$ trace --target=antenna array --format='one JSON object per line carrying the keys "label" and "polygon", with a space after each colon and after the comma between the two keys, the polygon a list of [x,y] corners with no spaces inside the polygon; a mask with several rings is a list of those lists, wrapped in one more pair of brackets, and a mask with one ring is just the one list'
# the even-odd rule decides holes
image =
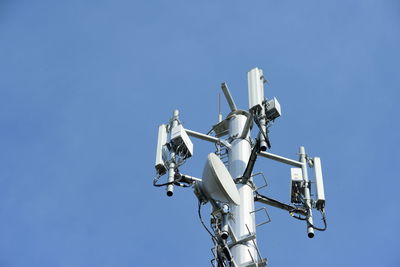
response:
{"label": "antenna array", "polygon": [[[255,201],[287,211],[294,218],[306,222],[307,236],[313,239],[315,230],[322,231],[326,230],[325,205],[325,198],[320,157],[308,157],[303,146],[299,147],[299,160],[292,160],[266,151],[272,147],[268,135],[269,129],[275,119],[281,116],[281,108],[277,98],[268,99],[264,98],[264,88],[265,78],[261,69],[255,68],[248,72],[248,84],[249,110],[238,110],[226,83],[220,85],[231,111],[223,121],[219,111],[219,120],[207,135],[184,128],[179,119],[179,113],[176,109],[168,124],[163,124],[159,127],[155,167],[157,175],[153,182],[154,186],[165,187],[168,196],[173,196],[174,186],[185,187],[191,187],[199,202],[198,211],[201,222],[210,235],[214,243],[212,265],[220,267],[228,266],[243,267],[261,267],[267,265],[267,260],[261,256],[256,240],[256,228],[270,221],[269,216],[265,208],[255,209],[254,205]],[[292,166],[290,184],[290,204],[273,199],[260,193],[260,189],[266,186],[257,186],[254,179],[259,173],[253,174],[254,165],[259,156]],[[180,169],[187,159],[193,156],[193,145],[189,137],[196,138],[216,144],[217,150],[209,154],[205,165],[201,179],[193,176],[181,173]],[[209,202],[212,207],[210,222],[211,230],[207,228],[201,216],[201,206]],[[311,188],[312,183],[308,178],[308,168],[314,168],[316,191],[316,199],[312,199]],[[313,210],[320,211],[324,227],[315,226],[313,220]],[[261,211],[265,211],[268,219],[264,222],[256,225],[255,220],[256,214]],[[252,139],[251,134],[255,123],[256,136]],[[163,183],[158,182],[165,174],[168,180]]]}

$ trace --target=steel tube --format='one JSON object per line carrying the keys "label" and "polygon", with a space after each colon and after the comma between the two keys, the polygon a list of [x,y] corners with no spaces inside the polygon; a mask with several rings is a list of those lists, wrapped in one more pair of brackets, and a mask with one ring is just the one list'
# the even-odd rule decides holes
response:
{"label": "steel tube", "polygon": [[307,168],[306,157],[305,149],[302,145],[299,150],[300,158],[300,160],[302,164],[301,168],[302,168],[303,179],[305,184],[305,190],[304,195],[305,193],[306,209],[308,210],[307,223],[307,233],[309,238],[313,238],[314,236],[313,221],[312,215],[311,196],[310,190],[309,183]]}
{"label": "steel tube", "polygon": [[225,240],[229,237],[229,233],[228,216],[228,212],[226,211],[229,211],[228,205],[224,204],[224,207],[221,209],[223,210],[221,216],[221,238]]}
{"label": "steel tube", "polygon": [[258,155],[263,157],[267,158],[283,163],[293,166],[298,167],[302,167],[303,165],[303,163],[295,160],[290,159],[274,154],[267,152],[262,151],[258,153]]}
{"label": "steel tube", "polygon": [[233,99],[228,88],[226,83],[222,83],[221,86],[223,92],[226,99],[231,110],[232,111],[236,111],[237,109],[236,104],[235,104]]}
{"label": "steel tube", "polygon": [[202,179],[187,175],[183,174],[182,175],[183,179],[188,181],[191,182],[201,182],[202,180]]}
{"label": "steel tube", "polygon": [[[249,235],[249,231],[254,235],[256,231],[255,222],[255,214],[250,212],[254,211],[254,206],[253,189],[247,184],[236,184],[240,195],[240,206],[231,206],[232,218],[229,218],[229,223],[231,226],[234,234],[239,240]],[[251,148],[248,134],[246,140],[238,138],[234,139],[231,144],[231,148],[229,152],[229,172],[234,179],[242,176],[246,168],[251,151]],[[258,261],[257,249],[254,242],[248,241],[239,243],[233,246],[231,250],[235,263],[239,266],[246,266],[254,261]],[[232,114],[229,119],[229,135],[234,138],[241,135],[246,122],[247,116],[240,114]]]}
{"label": "steel tube", "polygon": [[260,196],[255,196],[255,201],[268,205],[285,210],[290,212],[294,212],[302,215],[306,215],[307,214],[306,211],[302,210],[299,209],[293,206],[287,205],[289,204],[282,203],[278,201],[266,197]]}
{"label": "steel tube", "polygon": [[194,131],[187,129],[185,129],[185,130],[188,135],[202,140],[220,144],[230,149],[231,147],[231,145],[226,141],[213,136],[211,136]]}
{"label": "steel tube", "polygon": [[[263,107],[261,110],[261,114],[260,125],[261,129],[262,133],[260,132],[260,150],[262,151],[266,151],[268,146],[267,143],[266,136],[263,135],[267,135],[266,121],[265,118],[265,111]],[[261,134],[263,133],[265,134]]]}
{"label": "steel tube", "polygon": [[[174,181],[175,171],[175,163],[173,162],[171,162],[169,166],[168,177],[168,182],[169,184],[167,186],[167,196],[172,196],[174,188],[172,182]],[[170,155],[175,157],[175,153],[172,152]]]}
{"label": "steel tube", "polygon": [[213,143],[217,143],[222,141],[220,139],[213,136],[208,135],[194,131],[187,129],[185,129],[186,133],[190,136],[206,141],[212,142]]}
{"label": "steel tube", "polygon": [[[172,196],[174,188],[172,182],[174,181],[175,177],[175,157],[176,157],[174,152],[172,152],[171,155],[171,161],[169,165],[168,178],[167,192],[167,196]],[[171,124],[171,130],[174,126],[175,128],[178,124],[179,114],[179,110],[174,110],[173,112],[173,116]]]}

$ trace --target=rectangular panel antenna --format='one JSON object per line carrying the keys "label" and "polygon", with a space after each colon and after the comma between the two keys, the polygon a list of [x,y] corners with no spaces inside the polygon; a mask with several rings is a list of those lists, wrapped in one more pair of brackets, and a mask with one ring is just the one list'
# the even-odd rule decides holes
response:
{"label": "rectangular panel antenna", "polygon": [[325,198],[324,189],[322,172],[321,161],[319,157],[314,157],[313,161],[314,163],[314,167],[316,183],[316,190],[317,196],[316,207],[318,210],[322,210],[324,208],[325,204]]}
{"label": "rectangular panel antenna", "polygon": [[264,81],[263,72],[261,69],[255,68],[248,72],[248,85],[249,105],[249,109],[250,109],[258,105],[262,107],[262,103],[264,100]]}
{"label": "rectangular panel antenna", "polygon": [[166,125],[163,124],[159,126],[158,134],[158,138],[156,152],[155,168],[157,173],[160,175],[164,175],[166,172],[166,168],[164,164],[163,157],[163,148],[164,146],[167,142],[167,132]]}

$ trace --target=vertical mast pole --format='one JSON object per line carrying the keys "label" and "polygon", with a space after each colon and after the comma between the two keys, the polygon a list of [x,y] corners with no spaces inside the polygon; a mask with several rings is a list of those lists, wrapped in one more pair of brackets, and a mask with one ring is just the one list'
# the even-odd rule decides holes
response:
{"label": "vertical mast pole", "polygon": [[303,179],[305,183],[305,191],[304,193],[305,197],[306,207],[308,211],[307,222],[307,233],[309,238],[313,238],[314,236],[314,230],[312,226],[313,224],[312,212],[311,199],[310,186],[308,177],[307,166],[305,149],[302,145],[299,150],[300,158],[300,160],[302,164],[302,169]]}
{"label": "vertical mast pole", "polygon": [[[232,146],[229,153],[229,172],[234,179],[242,176],[246,168],[251,152],[251,147],[249,137],[249,132],[242,140],[241,136],[249,113],[237,110],[233,112],[228,116],[229,122],[229,136],[234,139],[231,143]],[[239,239],[243,238],[249,235],[249,230],[251,234],[255,234],[255,214],[250,212],[254,211],[254,203],[253,190],[249,184],[242,184],[240,183],[236,185],[240,195],[240,206],[231,206],[232,216],[229,220],[229,222],[235,235]],[[258,261],[257,249],[254,245],[256,240],[252,240],[239,244],[237,244],[230,249],[235,263],[239,266],[245,266],[250,263]]]}
{"label": "vertical mast pole", "polygon": [[[173,194],[173,186],[172,182],[174,181],[175,171],[175,161],[176,157],[175,152],[171,152],[170,156],[171,156],[170,162],[168,168],[168,183],[169,183],[167,187],[167,196],[172,196]],[[173,117],[171,121],[171,129],[177,126],[178,125],[179,115],[179,110],[174,110],[173,113]]]}
{"label": "vertical mast pole", "polygon": [[218,122],[221,122],[222,120],[221,105],[221,95],[219,92],[218,99]]}

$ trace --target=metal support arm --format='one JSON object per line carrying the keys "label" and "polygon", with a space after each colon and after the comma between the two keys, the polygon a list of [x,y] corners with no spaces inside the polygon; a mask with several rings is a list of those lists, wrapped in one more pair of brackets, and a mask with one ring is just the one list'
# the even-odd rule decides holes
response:
{"label": "metal support arm", "polygon": [[201,133],[187,129],[185,129],[186,133],[190,136],[193,137],[206,141],[214,143],[219,143],[223,145],[228,148],[232,147],[231,146],[228,142],[219,138]]}
{"label": "metal support arm", "polygon": [[226,83],[222,83],[221,86],[221,88],[228,103],[231,110],[232,111],[236,111],[237,109],[236,105],[233,99]]}
{"label": "metal support arm", "polygon": [[267,152],[261,151],[257,154],[260,156],[267,158],[283,163],[293,166],[298,167],[302,167],[303,163],[295,160],[290,159],[274,154]]}
{"label": "metal support arm", "polygon": [[298,214],[306,216],[307,215],[307,211],[303,209],[297,208],[293,206],[283,203],[268,197],[258,194],[256,194],[254,198],[255,201],[265,204],[275,207],[291,212],[298,213]]}

